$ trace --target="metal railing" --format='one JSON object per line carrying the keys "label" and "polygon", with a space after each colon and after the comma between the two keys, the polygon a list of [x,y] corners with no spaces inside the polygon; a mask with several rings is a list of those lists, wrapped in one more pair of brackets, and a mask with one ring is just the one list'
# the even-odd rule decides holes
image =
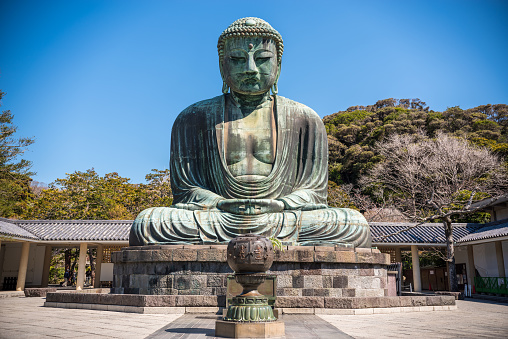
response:
{"label": "metal railing", "polygon": [[474,277],[475,288],[476,292],[487,293],[499,294],[503,294],[508,295],[508,278],[504,277]]}

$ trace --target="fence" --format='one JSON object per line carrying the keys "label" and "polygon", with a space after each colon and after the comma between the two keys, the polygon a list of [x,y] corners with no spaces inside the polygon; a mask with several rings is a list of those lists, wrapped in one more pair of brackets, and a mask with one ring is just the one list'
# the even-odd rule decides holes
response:
{"label": "fence", "polygon": [[476,292],[500,294],[508,295],[508,278],[504,277],[474,277],[475,288]]}

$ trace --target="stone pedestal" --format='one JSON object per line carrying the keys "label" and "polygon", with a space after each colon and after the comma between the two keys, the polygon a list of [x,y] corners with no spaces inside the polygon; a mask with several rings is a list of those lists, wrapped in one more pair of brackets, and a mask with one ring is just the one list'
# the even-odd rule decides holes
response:
{"label": "stone pedestal", "polygon": [[283,321],[265,322],[232,322],[217,320],[215,328],[215,336],[231,338],[260,338],[285,337],[285,327]]}
{"label": "stone pedestal", "polygon": [[[112,293],[152,295],[196,295],[225,296],[227,292],[227,276],[233,273],[226,261],[226,245],[158,245],[156,246],[128,247],[111,254],[114,265],[114,277]],[[384,254],[375,249],[350,249],[338,247],[310,246],[288,246],[283,251],[275,250],[275,260],[268,274],[277,276],[276,296],[311,297],[381,297],[388,295],[387,272],[386,267],[390,263],[388,254]]]}

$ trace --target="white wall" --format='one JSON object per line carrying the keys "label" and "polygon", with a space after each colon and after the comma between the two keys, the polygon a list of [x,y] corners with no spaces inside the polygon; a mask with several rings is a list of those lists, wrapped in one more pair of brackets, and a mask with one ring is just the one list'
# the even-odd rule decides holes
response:
{"label": "white wall", "polygon": [[473,246],[474,260],[475,266],[479,273],[483,277],[498,277],[498,272],[497,261],[496,256],[495,245],[492,241],[492,243],[479,244]]}
{"label": "white wall", "polygon": [[467,262],[467,246],[456,246],[455,249],[455,260],[456,264],[466,264]]}
{"label": "white wall", "polygon": [[3,264],[2,280],[3,282],[4,277],[17,277],[17,274],[19,265],[19,261],[21,253],[21,247],[22,247],[21,243],[5,243],[5,252]]}
{"label": "white wall", "polygon": [[501,220],[508,218],[508,207],[504,207],[500,208],[499,206],[494,207],[494,208],[496,212],[495,215],[495,219],[494,217],[494,213],[490,212],[491,218],[492,221]]}
{"label": "white wall", "polygon": [[496,209],[496,220],[500,220],[508,218],[508,208],[504,208],[499,210]]}
{"label": "white wall", "polygon": [[29,256],[30,260],[29,264],[28,269],[32,271],[32,280],[31,284],[36,286],[42,284],[42,275],[44,263],[45,249],[45,245],[36,245],[34,244],[30,246],[30,252],[34,254]]}
{"label": "white wall", "polygon": [[[28,286],[37,286],[42,284],[42,273],[44,261],[45,250],[45,246],[34,244],[30,244],[30,248],[27,269],[26,279],[25,284]],[[2,248],[5,244],[5,251],[2,260],[0,276],[1,283],[5,277],[17,277],[21,253],[22,243],[18,242],[8,242],[10,243],[2,243]]]}
{"label": "white wall", "polygon": [[4,287],[3,286],[3,276],[2,278],[3,266],[6,248],[5,243],[0,245],[0,286]]}
{"label": "white wall", "polygon": [[504,259],[505,275],[508,276],[508,241],[503,241],[502,243],[503,257]]}

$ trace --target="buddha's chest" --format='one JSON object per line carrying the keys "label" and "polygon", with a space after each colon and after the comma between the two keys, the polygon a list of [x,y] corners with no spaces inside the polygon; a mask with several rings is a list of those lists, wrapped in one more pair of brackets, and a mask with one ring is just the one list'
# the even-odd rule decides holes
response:
{"label": "buddha's chest", "polygon": [[277,131],[271,107],[265,107],[254,111],[245,117],[241,116],[235,117],[224,123],[224,153],[227,165],[234,175],[246,175],[250,174],[261,175],[268,175],[270,172],[275,159]]}

